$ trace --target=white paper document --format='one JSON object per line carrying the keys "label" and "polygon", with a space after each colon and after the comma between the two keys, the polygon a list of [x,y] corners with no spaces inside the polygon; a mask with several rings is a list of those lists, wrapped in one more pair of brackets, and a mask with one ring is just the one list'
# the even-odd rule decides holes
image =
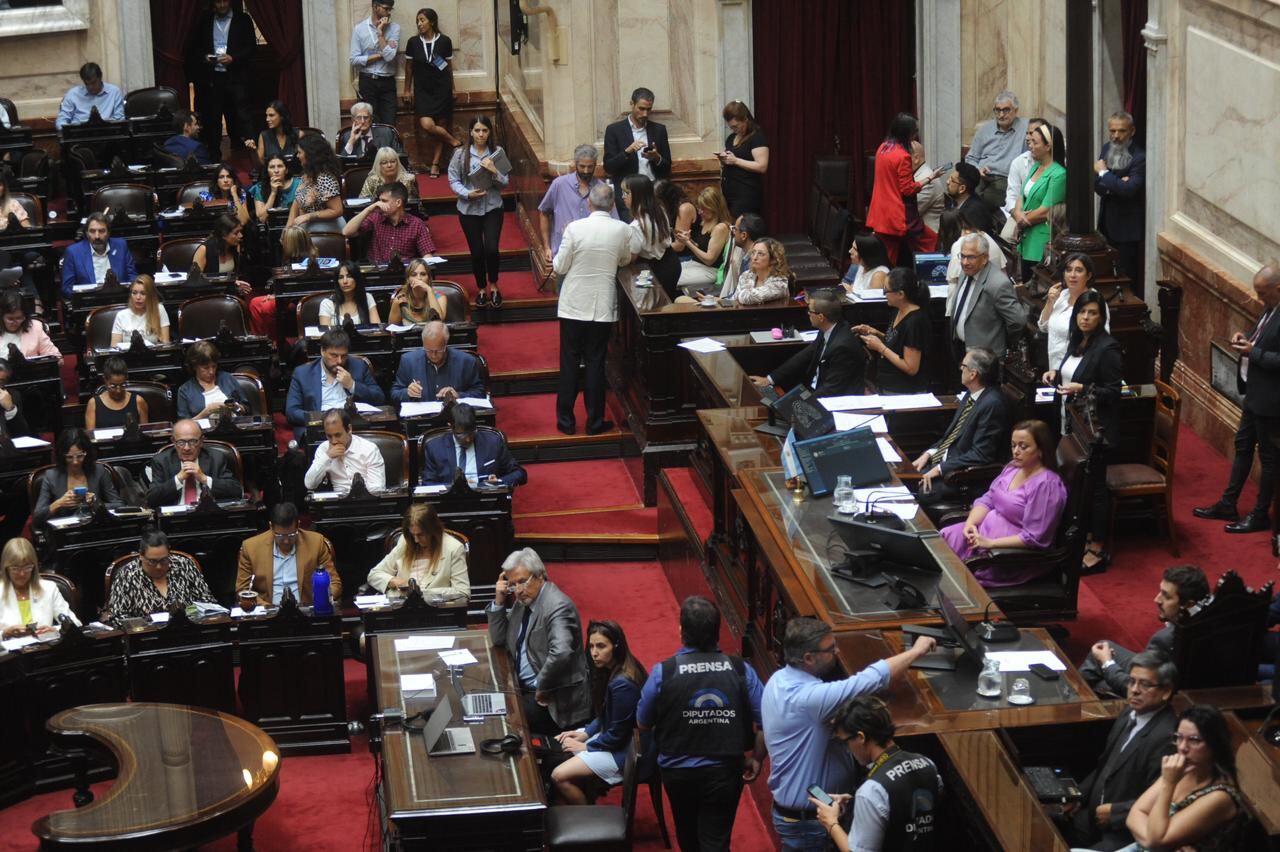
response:
{"label": "white paper document", "polygon": [[421,636],[412,636],[394,640],[395,649],[397,653],[402,653],[416,651],[439,650],[452,648],[455,642],[455,637],[450,635],[445,636],[423,635]]}
{"label": "white paper document", "polygon": [[803,331],[797,332],[800,338],[805,341],[811,342],[815,340],[819,334],[818,330]]}
{"label": "white paper document", "polygon": [[720,342],[705,337],[696,340],[680,342],[678,345],[691,351],[702,353],[711,353],[725,351],[726,347]]}
{"label": "white paper document", "polygon": [[889,441],[883,437],[877,437],[877,443],[884,461],[891,464],[896,464],[902,461],[902,457],[898,454]]}
{"label": "white paper document", "polygon": [[836,396],[819,398],[819,402],[829,411],[862,410],[881,409],[882,396],[871,394],[873,395],[852,395]]}
{"label": "white paper document", "polygon": [[354,602],[357,607],[362,609],[389,605],[389,600],[387,595],[383,594],[373,594],[369,595],[359,595],[355,596]]}
{"label": "white paper document", "polygon": [[311,492],[308,496],[311,501],[323,501],[339,499],[342,496],[336,491],[318,491],[314,492]]}
{"label": "white paper document", "polygon": [[166,516],[184,514],[195,510],[194,504],[191,505],[183,504],[181,505],[172,505],[159,507],[161,514]]}
{"label": "white paper document", "polygon": [[466,648],[447,650],[439,652],[440,659],[448,666],[463,666],[478,663],[478,659]]}
{"label": "white paper document", "polygon": [[100,285],[95,283],[93,284],[79,284],[73,285],[73,292],[89,292],[98,289]]}
{"label": "white paper document", "polygon": [[305,327],[304,332],[305,337],[317,339],[321,337],[323,333],[322,329],[318,326],[309,326],[311,325]]}
{"label": "white paper document", "polygon": [[[322,257],[317,259],[318,266],[322,269],[336,268],[339,264],[337,258]],[[291,268],[298,271],[302,271],[307,269],[309,261],[302,261],[293,263]]]}
{"label": "white paper document", "polygon": [[48,518],[46,522],[49,526],[56,528],[61,528],[73,526],[81,523],[81,519],[73,515],[72,516],[53,518]]}
{"label": "white paper document", "polygon": [[854,302],[862,302],[887,301],[886,291],[882,289],[865,289],[863,290],[857,290],[849,294],[849,301]]}
{"label": "white paper document", "polygon": [[154,612],[150,614],[150,618],[153,623],[162,624],[168,623],[170,619],[170,612]]}
{"label": "white paper document", "polygon": [[433,485],[420,485],[415,487],[413,492],[414,496],[426,496],[446,493],[449,489],[448,485],[435,484]]}
{"label": "white paper document", "polygon": [[37,636],[25,635],[3,640],[0,644],[5,651],[15,651],[32,644],[36,644],[41,641]]}
{"label": "white paper document", "polygon": [[459,397],[457,403],[465,403],[476,409],[482,409],[489,410],[493,408],[492,402],[489,397],[480,398],[466,397]]}
{"label": "white paper document", "polygon": [[388,332],[397,333],[401,333],[411,331],[417,326],[411,323],[412,324],[388,324],[384,327]]}
{"label": "white paper document", "polygon": [[1001,672],[1027,672],[1031,664],[1042,664],[1056,671],[1064,671],[1067,667],[1055,654],[1049,651],[987,651],[985,657],[998,660]]}
{"label": "white paper document", "polygon": [[916,409],[937,408],[942,406],[941,402],[933,393],[919,393],[917,394],[900,394],[884,395],[880,397],[881,406],[885,411]]}
{"label": "white paper document", "polygon": [[381,409],[378,406],[358,401],[354,403],[357,412],[366,414],[371,413],[379,413]]}
{"label": "white paper document", "polygon": [[401,690],[403,694],[408,694],[418,698],[431,698],[435,696],[436,689],[433,675],[428,673],[410,674],[401,675]]}
{"label": "white paper document", "polygon": [[14,447],[18,449],[26,449],[45,448],[50,446],[50,443],[41,439],[30,436],[17,436],[12,439]]}
{"label": "white paper document", "polygon": [[875,434],[885,434],[889,432],[884,416],[878,414],[856,413],[838,411],[833,413],[836,431],[846,431],[861,427],[869,426]]}
{"label": "white paper document", "polygon": [[400,417],[405,418],[424,416],[431,416],[441,413],[443,409],[443,403],[439,401],[407,401],[401,403]]}
{"label": "white paper document", "polygon": [[366,206],[372,202],[372,199],[366,198],[348,198],[344,200],[345,205],[353,208]]}
{"label": "white paper document", "polygon": [[949,284],[929,284],[929,290],[931,299],[946,299],[949,294]]}
{"label": "white paper document", "polygon": [[429,255],[422,258],[428,265],[436,265],[446,263],[448,259],[438,256],[431,256]]}
{"label": "white paper document", "polygon": [[125,430],[121,427],[114,428],[96,429],[93,432],[93,439],[96,441],[109,440],[123,436]]}

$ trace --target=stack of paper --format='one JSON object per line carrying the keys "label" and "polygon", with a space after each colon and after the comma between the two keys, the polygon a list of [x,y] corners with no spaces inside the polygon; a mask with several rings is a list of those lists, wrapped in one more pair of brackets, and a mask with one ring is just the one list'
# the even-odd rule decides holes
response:
{"label": "stack of paper", "polygon": [[378,406],[358,401],[354,403],[357,412],[365,414],[374,413],[379,413],[380,409]]}
{"label": "stack of paper", "polygon": [[415,487],[413,491],[414,496],[426,496],[446,493],[450,487],[446,485],[438,484],[436,485],[420,485]]}
{"label": "stack of paper", "polygon": [[386,594],[373,594],[369,595],[356,595],[354,602],[357,608],[369,608],[389,605],[389,600]]}
{"label": "stack of paper", "polygon": [[489,397],[478,398],[470,397],[459,397],[457,403],[467,403],[472,407],[478,409],[492,409],[493,406]]}
{"label": "stack of paper", "polygon": [[875,434],[888,434],[887,422],[882,414],[853,413],[838,411],[833,413],[836,431],[846,431],[866,426],[870,427]]}
{"label": "stack of paper", "polygon": [[880,399],[881,406],[885,411],[916,409],[935,408],[943,406],[941,402],[933,393],[920,393],[918,394],[904,394],[882,395]]}
{"label": "stack of paper", "polygon": [[432,416],[440,413],[443,409],[443,403],[439,401],[407,401],[401,403],[400,416],[403,418],[408,418],[422,416]]}
{"label": "stack of paper", "polygon": [[930,295],[931,299],[946,299],[949,294],[949,284],[931,284],[929,287]]}
{"label": "stack of paper", "polygon": [[863,302],[886,301],[886,291],[882,289],[878,289],[868,288],[850,293],[848,297],[850,302]]}
{"label": "stack of paper", "polygon": [[1066,665],[1051,651],[1041,650],[1039,651],[987,651],[984,655],[988,658],[997,660],[1001,672],[1022,672],[1029,671],[1029,666],[1037,663],[1042,664],[1056,671],[1065,671]]}
{"label": "stack of paper", "polygon": [[434,699],[436,695],[436,689],[433,675],[428,673],[401,675],[401,689],[403,697],[417,699]]}
{"label": "stack of paper", "polygon": [[695,340],[682,342],[678,345],[691,351],[702,353],[711,353],[725,351],[726,347],[720,342],[705,337]]}
{"label": "stack of paper", "polygon": [[895,450],[887,438],[881,437],[877,437],[877,443],[880,449],[882,457],[887,463],[896,464],[902,461],[902,457]]}
{"label": "stack of paper", "polygon": [[455,637],[451,635],[417,635],[394,640],[395,649],[397,653],[406,653],[416,651],[440,650],[453,648],[455,641]]}
{"label": "stack of paper", "polygon": [[880,409],[882,396],[871,394],[873,395],[850,395],[819,398],[819,402],[829,411],[860,410]]}

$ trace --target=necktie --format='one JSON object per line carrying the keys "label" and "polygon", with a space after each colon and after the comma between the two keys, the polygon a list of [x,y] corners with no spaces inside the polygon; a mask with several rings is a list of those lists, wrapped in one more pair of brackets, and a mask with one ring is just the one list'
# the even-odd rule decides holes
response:
{"label": "necktie", "polygon": [[187,478],[184,483],[183,498],[183,504],[188,505],[196,503],[198,499],[198,495],[195,478],[193,476]]}
{"label": "necktie", "polygon": [[[1250,342],[1256,344],[1262,333],[1271,320],[1275,312],[1274,307],[1263,314],[1249,339]],[[1241,358],[1240,362],[1239,373],[1242,380],[1247,382],[1249,358],[1246,356]]]}
{"label": "necktie", "polygon": [[1121,731],[1110,754],[1109,754],[1100,777],[1101,782],[1098,803],[1106,802],[1106,783],[1115,766],[1120,760],[1123,752],[1136,726],[1136,714],[1130,711],[1125,726]]}
{"label": "necktie", "polygon": [[516,642],[516,652],[515,657],[518,665],[522,654],[528,626],[531,616],[531,608],[525,608],[523,614],[521,623]]}
{"label": "necktie", "polygon": [[958,297],[952,317],[952,338],[963,341],[963,332],[964,326],[963,322],[964,310],[973,280],[971,276],[966,276],[959,298]]}
{"label": "necktie", "polygon": [[962,431],[965,423],[970,415],[974,406],[974,397],[970,394],[967,398],[953,427],[944,438],[937,448],[937,452],[934,458],[941,461],[943,455],[948,448],[955,443]]}
{"label": "necktie", "polygon": [[817,390],[819,383],[819,376],[822,357],[825,353],[825,348],[827,341],[826,333],[820,331],[819,336],[820,346],[814,364],[814,374],[810,384],[812,389]]}
{"label": "necktie", "polygon": [[458,449],[457,475],[465,477],[466,471],[466,448],[460,446]]}

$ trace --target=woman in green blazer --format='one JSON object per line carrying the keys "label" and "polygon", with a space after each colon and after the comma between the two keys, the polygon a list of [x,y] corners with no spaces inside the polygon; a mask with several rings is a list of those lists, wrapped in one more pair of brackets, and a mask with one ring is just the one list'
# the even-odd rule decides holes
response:
{"label": "woman in green blazer", "polygon": [[1019,200],[1011,215],[1020,227],[1019,253],[1022,259],[1021,280],[1025,281],[1029,279],[1035,266],[1041,262],[1051,235],[1049,219],[1053,206],[1066,201],[1066,171],[1062,163],[1065,155],[1061,132],[1046,124],[1036,126],[1027,132],[1027,147],[1034,160],[1034,166],[1023,185]]}

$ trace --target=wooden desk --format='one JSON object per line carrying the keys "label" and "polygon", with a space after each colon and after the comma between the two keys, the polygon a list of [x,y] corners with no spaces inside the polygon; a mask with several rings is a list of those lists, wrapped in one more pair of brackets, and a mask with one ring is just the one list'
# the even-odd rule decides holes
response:
{"label": "wooden desk", "polygon": [[12,373],[4,388],[16,396],[20,409],[33,432],[60,431],[62,424],[61,408],[64,397],[64,392],[58,359],[53,356],[27,358],[20,355],[11,357],[17,351],[16,347],[10,346],[7,353],[0,354],[8,360]]}
{"label": "wooden desk", "polygon": [[1262,719],[1242,717],[1233,711],[1225,714],[1235,754],[1241,792],[1266,835],[1273,839],[1280,837],[1280,783],[1280,748],[1264,740],[1261,735]]}
{"label": "wooden desk", "polygon": [[279,787],[279,756],[273,739],[251,724],[227,714],[178,705],[133,703],[87,705],[64,711],[48,721],[50,731],[79,746],[91,739],[109,748],[119,769],[119,778],[101,800],[77,810],[57,811],[35,822],[31,830],[41,841],[41,849],[79,849],[90,845],[98,849],[161,850],[195,847],[236,831],[250,847],[253,822],[273,803]]}
{"label": "wooden desk", "polygon": [[[476,755],[428,756],[422,735],[396,726],[381,733],[383,837],[390,835],[405,849],[497,850],[543,850],[542,822],[546,804],[536,762],[527,746],[519,755]],[[395,641],[411,634],[380,634],[370,643],[370,665],[375,693],[374,708],[397,708],[409,716],[431,706],[402,696],[399,679],[405,674],[432,672],[439,695],[448,695],[454,710],[454,727],[461,726],[460,702],[436,651],[396,652]],[[480,725],[469,726],[476,742],[513,733],[526,738],[528,734],[508,653],[491,645],[486,630],[456,632],[455,647],[469,649],[479,662],[465,668],[461,683],[467,691],[502,691],[508,695],[508,717],[487,717]]]}
{"label": "wooden desk", "polygon": [[149,619],[128,619],[125,624],[126,648],[131,696],[138,701],[181,702],[229,713],[236,712],[231,635],[232,621],[228,615],[214,616],[193,622],[183,613],[174,613],[167,624],[156,624]]}

